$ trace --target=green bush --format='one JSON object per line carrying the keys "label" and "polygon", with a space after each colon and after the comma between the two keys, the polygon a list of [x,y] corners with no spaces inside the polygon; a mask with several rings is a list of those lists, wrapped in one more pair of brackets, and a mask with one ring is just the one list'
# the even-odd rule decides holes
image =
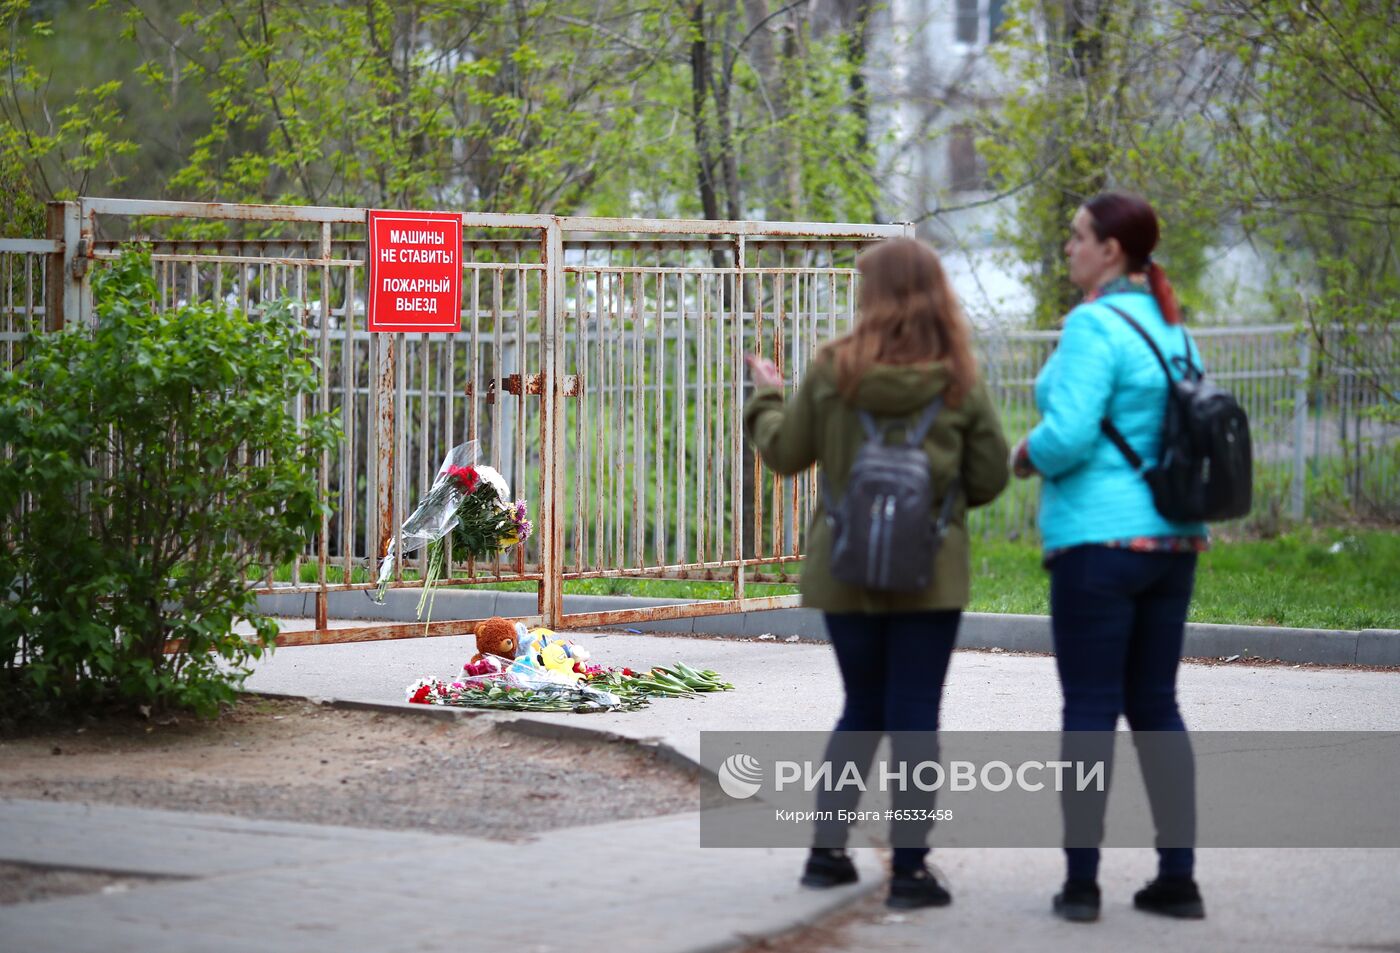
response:
{"label": "green bush", "polygon": [[[309,416],[298,424],[292,407],[316,386],[316,370],[304,332],[286,306],[257,317],[206,304],[159,310],[149,252],[130,252],[94,278],[98,329],[36,336],[22,365],[0,379],[0,486],[0,672],[5,675],[1,705],[18,715],[106,701],[217,712],[277,634],[274,622],[259,617],[243,576],[251,566],[285,561],[304,548],[328,503],[318,495],[316,468],[320,454],[338,439],[329,417]],[[251,619],[256,634],[246,638],[231,633],[237,618]]]}

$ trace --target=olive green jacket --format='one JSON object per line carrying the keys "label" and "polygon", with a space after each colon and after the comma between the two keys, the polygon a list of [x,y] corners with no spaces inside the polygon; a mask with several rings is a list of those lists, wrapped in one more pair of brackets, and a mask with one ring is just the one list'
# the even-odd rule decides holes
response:
{"label": "olive green jacket", "polygon": [[[945,539],[935,559],[931,585],[919,592],[876,592],[836,582],[828,570],[831,541],[824,505],[818,499],[806,537],[800,588],[805,606],[829,612],[903,612],[966,607],[969,596],[969,542],[966,526],[966,509],[990,503],[1008,482],[1008,450],[1000,422],[984,383],[980,379],[959,408],[945,407],[938,416],[925,441],[936,500],[940,500],[955,475],[961,474],[962,485],[954,504]],[[865,437],[855,407],[878,417],[911,418],[947,387],[949,375],[943,362],[873,366],[861,380],[853,404],[847,404],[837,390],[834,370],[828,360],[818,360],[801,382],[792,401],[786,401],[780,388],[758,388],[744,407],[745,433],[766,464],[780,475],[796,474],[819,462],[837,499],[844,490],[846,478]],[[895,436],[903,431],[889,427]]]}

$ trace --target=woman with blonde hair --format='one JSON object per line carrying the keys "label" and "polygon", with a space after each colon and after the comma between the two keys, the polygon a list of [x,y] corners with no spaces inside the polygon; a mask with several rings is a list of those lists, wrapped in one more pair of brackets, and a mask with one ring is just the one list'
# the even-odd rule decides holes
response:
{"label": "woman with blonde hair", "polygon": [[[969,542],[965,523],[966,509],[991,502],[1008,483],[1007,450],[1000,423],[972,354],[969,327],[935,252],[913,239],[883,241],[857,259],[860,282],[857,322],[851,332],[823,346],[791,400],[784,399],[784,378],[770,360],[747,356],[755,389],[744,410],[747,435],[764,462],[778,474],[795,474],[819,463],[825,488],[808,528],[800,587],[804,606],[822,610],[845,690],[845,704],[828,749],[828,760],[853,763],[865,774],[881,733],[890,732],[896,762],[904,754],[921,761],[931,756],[928,748],[909,752],[902,733],[936,731],[943,685],[969,589]],[[931,521],[943,514],[941,542],[928,556],[928,583],[919,589],[891,591],[842,583],[833,572],[831,509],[844,492],[858,451],[879,433],[888,442],[892,433],[923,450],[932,494]],[[945,905],[951,898],[925,865],[930,822],[922,810],[912,811],[923,819],[893,825],[893,875],[887,904],[902,908]],[[857,871],[845,851],[847,828],[840,823],[820,825],[801,882],[814,888],[854,882]],[[848,787],[819,794],[818,811],[853,808]],[[932,808],[932,796],[915,791],[893,806],[906,807]]]}

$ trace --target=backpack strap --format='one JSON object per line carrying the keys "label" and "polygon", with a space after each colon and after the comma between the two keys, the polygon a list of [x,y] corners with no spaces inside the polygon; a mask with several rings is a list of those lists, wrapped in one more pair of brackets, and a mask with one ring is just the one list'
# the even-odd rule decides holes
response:
{"label": "backpack strap", "polygon": [[[1171,376],[1168,364],[1162,353],[1150,336],[1141,325],[1141,324],[1124,311],[1113,305],[1105,303],[1106,306],[1123,318],[1143,339],[1147,343],[1170,382]],[[1188,338],[1187,355],[1188,361],[1190,354],[1189,339]]]}
{"label": "backpack strap", "polygon": [[1104,434],[1118,449],[1132,468],[1136,471],[1141,471],[1144,462],[1138,453],[1129,445],[1121,433],[1112,422],[1106,417],[1101,420],[1101,430]]}
{"label": "backpack strap", "polygon": [[883,441],[883,436],[875,419],[871,414],[863,410],[857,410],[858,419],[861,423],[866,435],[867,441]]}
{"label": "backpack strap", "polygon": [[[908,446],[915,447],[922,445],[933,423],[944,406],[944,397],[940,395],[930,402],[913,422],[907,427],[905,440]],[[863,409],[856,412],[869,441],[883,441],[884,436],[874,417]]]}
{"label": "backpack strap", "polygon": [[[1141,457],[1128,443],[1116,426],[1106,416],[1101,419],[1100,428],[1107,438],[1114,444],[1134,470],[1141,471],[1144,462]],[[1167,361],[1151,337],[1139,323],[1122,309],[1105,302],[1106,306],[1123,318],[1143,339],[1147,343],[1167,378],[1170,399],[1170,389],[1172,377]],[[1188,364],[1190,359],[1190,344],[1188,336],[1186,349]]]}
{"label": "backpack strap", "polygon": [[941,394],[928,404],[906,433],[906,444],[911,447],[917,447],[922,445],[933,423],[943,408],[945,398]]}
{"label": "backpack strap", "polygon": [[[907,432],[906,439],[907,445],[911,447],[921,446],[933,424],[944,406],[944,397],[941,393],[927,406]],[[941,540],[946,530],[961,483],[960,474],[955,474],[946,489],[944,499],[934,526],[935,538]]]}
{"label": "backpack strap", "polygon": [[[1199,348],[1194,346],[1194,342],[1183,324],[1182,326],[1183,338],[1185,346],[1184,356],[1171,358],[1171,363],[1182,371],[1183,378],[1187,380],[1199,380],[1204,377],[1204,369],[1200,359]],[[1192,355],[1194,348],[1197,361],[1193,362]]]}
{"label": "backpack strap", "polygon": [[942,506],[935,524],[935,534],[937,538],[941,539],[945,532],[950,519],[954,502],[961,485],[961,479],[960,474],[953,477],[946,490]]}

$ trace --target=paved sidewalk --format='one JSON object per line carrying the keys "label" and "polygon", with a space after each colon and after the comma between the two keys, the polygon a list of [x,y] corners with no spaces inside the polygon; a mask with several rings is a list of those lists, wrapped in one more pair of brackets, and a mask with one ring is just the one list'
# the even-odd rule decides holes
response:
{"label": "paved sidewalk", "polygon": [[[572,633],[602,665],[639,667],[681,661],[694,667],[714,669],[736,685],[736,691],[686,699],[662,699],[635,713],[490,715],[494,718],[606,730],[631,738],[664,743],[689,758],[698,759],[700,730],[821,730],[836,722],[842,702],[842,690],[829,645],[806,642],[742,641],[706,637],[652,636],[609,633]],[[1277,666],[1185,664],[1180,677],[1181,704],[1187,725],[1198,730],[1400,730],[1400,671],[1308,670]],[[259,664],[248,689],[369,702],[403,703],[405,686],[421,676],[454,676],[474,651],[474,638],[467,636],[283,648]],[[1061,700],[1052,657],[957,651],[951,664],[942,707],[942,727],[948,730],[1058,730]]]}
{"label": "paved sidewalk", "polygon": [[[1400,850],[1200,850],[1198,874],[1211,913],[1205,923],[1174,923],[1131,911],[1130,894],[1154,872],[1151,850],[1107,850],[1101,880],[1106,896],[1104,921],[1088,929],[1061,923],[1048,914],[1049,897],[1064,874],[1058,850],[936,849],[933,856],[956,894],[953,908],[898,916],[863,916],[847,929],[845,941],[821,951],[859,950],[871,953],[941,949],[1003,953],[1158,951],[1400,951]],[[698,757],[700,730],[807,729],[833,724],[841,703],[841,689],[829,647],[823,644],[576,633],[598,662],[610,665],[686,664],[718,670],[736,685],[736,691],[687,700],[661,699],[640,712],[590,715],[493,713],[489,716],[542,731],[583,727],[670,746],[686,757]],[[1400,672],[1186,664],[1180,675],[1181,706],[1188,725],[1201,730],[1400,730]],[[473,651],[470,637],[282,649],[259,667],[250,688],[398,704],[404,685],[423,674],[452,674]],[[946,730],[1057,729],[1061,701],[1052,657],[959,651],[952,663],[942,706]],[[791,879],[791,868],[774,874]]]}
{"label": "paved sidewalk", "polygon": [[1064,875],[1060,850],[958,850],[935,851],[936,863],[949,880],[955,899],[950,908],[892,916],[876,907],[843,930],[840,945],[807,947],[802,953],[930,953],[935,950],[956,953],[1348,953],[1391,953],[1400,949],[1400,851],[1352,849],[1319,850],[1199,849],[1197,874],[1209,914],[1204,921],[1172,921],[1133,910],[1131,894],[1154,874],[1150,850],[1106,850],[1099,880],[1103,894],[1102,920],[1094,924],[1068,924],[1050,915],[1050,899]]}
{"label": "paved sidewalk", "polygon": [[[87,895],[0,908],[0,950],[30,953],[187,953],[253,951],[260,953],[393,953],[404,950],[485,953],[550,953],[571,950],[607,950],[623,953],[715,950],[819,917],[858,895],[859,887],[820,892],[800,890],[794,881],[803,853],[790,850],[701,850],[696,813],[551,832],[525,843],[502,843],[471,838],[248,820],[211,815],[22,800],[0,800],[0,859],[185,878],[114,894]],[[878,880],[874,857],[865,857],[865,886]]]}
{"label": "paved sidewalk", "polygon": [[[0,859],[196,877],[110,894],[0,908],[0,950],[48,951],[421,950],[520,953],[572,949],[658,952],[730,948],[741,939],[812,919],[858,892],[806,893],[794,885],[802,853],[775,849],[701,850],[696,813],[546,833],[524,845],[410,833],[361,831],[130,809],[0,801]],[[1105,921],[1079,931],[1051,919],[1047,901],[1061,873],[1057,850],[935,850],[957,899],[950,910],[863,919],[849,929],[846,949],[995,951],[1400,950],[1400,851],[1202,850],[1198,872],[1211,914],[1205,924],[1178,924],[1145,918],[1124,907],[1132,889],[1152,872],[1150,850],[1110,850],[1104,863]],[[827,645],[594,633],[576,635],[604,665],[686,663],[723,672],[738,690],[694,699],[662,699],[637,712],[587,715],[479,715],[534,731],[602,730],[697,755],[700,730],[821,728],[834,721],[842,696]],[[1400,673],[1186,665],[1180,678],[1187,723],[1199,729],[1400,729]],[[421,675],[453,675],[474,650],[470,637],[285,648],[260,663],[250,689],[402,706],[404,686]],[[953,660],[944,705],[946,729],[1056,728],[1060,701],[1052,658],[961,652]],[[859,851],[866,889],[879,886],[875,852]]]}

